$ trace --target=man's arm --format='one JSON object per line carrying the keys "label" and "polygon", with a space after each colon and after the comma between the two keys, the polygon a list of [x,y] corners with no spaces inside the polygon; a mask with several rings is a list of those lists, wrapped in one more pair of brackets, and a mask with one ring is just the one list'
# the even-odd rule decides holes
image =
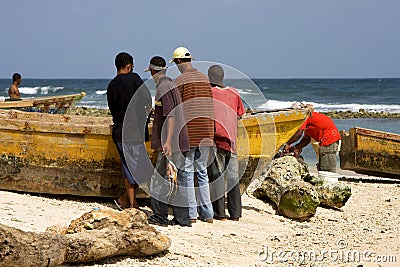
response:
{"label": "man's arm", "polygon": [[167,122],[167,136],[164,144],[163,145],[163,152],[166,157],[170,157],[172,154],[172,139],[175,127],[175,118],[172,116],[168,116],[165,122],[166,124]]}
{"label": "man's arm", "polygon": [[303,130],[299,129],[289,140],[286,144],[284,148],[284,150],[289,151],[290,147],[291,149],[291,144],[292,144],[299,140],[303,133]]}
{"label": "man's arm", "polygon": [[309,135],[304,134],[304,135],[300,142],[294,146],[294,150],[298,150],[296,151],[300,154],[301,153],[303,148],[309,144],[311,140],[311,137],[307,136]]}

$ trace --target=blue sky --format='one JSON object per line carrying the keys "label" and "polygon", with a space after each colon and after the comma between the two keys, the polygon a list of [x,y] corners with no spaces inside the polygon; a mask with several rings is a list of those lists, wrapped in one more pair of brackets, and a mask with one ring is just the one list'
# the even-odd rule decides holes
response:
{"label": "blue sky", "polygon": [[143,71],[152,55],[160,55],[169,59],[176,47],[184,45],[190,49],[194,57],[200,60],[220,62],[238,69],[252,78],[293,78],[372,77],[400,77],[400,0],[253,0],[151,1],[118,0],[114,1],[86,0],[27,0],[19,1],[3,0],[0,5],[1,46],[0,51],[0,77],[9,78],[13,72],[20,72],[25,78],[110,78],[115,75],[114,58],[118,52],[125,51],[133,54],[137,72],[147,78]]}

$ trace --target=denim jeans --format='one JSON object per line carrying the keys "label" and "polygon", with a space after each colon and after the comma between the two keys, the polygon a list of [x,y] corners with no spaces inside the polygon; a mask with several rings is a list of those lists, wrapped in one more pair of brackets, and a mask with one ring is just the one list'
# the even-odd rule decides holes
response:
{"label": "denim jeans", "polygon": [[188,207],[186,195],[187,181],[186,173],[181,169],[184,165],[184,156],[177,153],[173,154],[171,159],[178,169],[177,179],[178,183],[177,193],[171,198],[167,197],[170,189],[170,183],[165,179],[167,159],[160,152],[157,159],[156,170],[151,180],[150,190],[151,196],[151,207],[154,213],[153,218],[157,221],[164,224],[168,223],[168,204],[172,205],[172,207],[174,218],[180,225],[190,225],[189,209]]}
{"label": "denim jeans", "polygon": [[[185,164],[185,169],[188,185],[187,196],[189,204],[189,214],[191,219],[196,219],[199,212],[199,219],[204,220],[212,219],[214,215],[212,205],[210,199],[209,180],[207,172],[207,167],[209,160],[210,151],[213,147],[203,146],[201,147],[192,148],[186,155]],[[197,186],[195,189],[194,175],[195,171],[197,175]]]}

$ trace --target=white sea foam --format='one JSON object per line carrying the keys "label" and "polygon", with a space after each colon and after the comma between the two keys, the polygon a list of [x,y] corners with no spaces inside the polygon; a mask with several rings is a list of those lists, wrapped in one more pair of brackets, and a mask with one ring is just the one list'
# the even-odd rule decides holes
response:
{"label": "white sea foam", "polygon": [[259,108],[256,109],[269,110],[277,110],[290,108],[293,103],[294,102],[287,101],[269,100],[268,99],[265,103],[257,107]]}
{"label": "white sea foam", "polygon": [[258,91],[257,91],[249,89],[237,89],[240,95],[257,95],[262,94]]}
{"label": "white sea foam", "polygon": [[100,90],[96,91],[96,94],[101,95],[106,94],[107,90]]}
{"label": "white sea foam", "polygon": [[49,91],[54,92],[64,89],[64,87],[60,87],[44,86],[39,87],[39,86],[37,87],[20,87],[19,90],[21,94],[35,95],[36,94],[47,95]]}
{"label": "white sea foam", "polygon": [[[372,112],[381,112],[400,113],[400,105],[390,104],[359,104],[355,103],[349,104],[326,104],[311,102],[307,102],[307,104],[312,104],[316,111],[324,112],[333,111],[348,111],[357,112],[361,109]],[[269,110],[274,110],[290,108],[294,102],[273,100],[268,100],[268,101],[259,106],[258,109]]]}

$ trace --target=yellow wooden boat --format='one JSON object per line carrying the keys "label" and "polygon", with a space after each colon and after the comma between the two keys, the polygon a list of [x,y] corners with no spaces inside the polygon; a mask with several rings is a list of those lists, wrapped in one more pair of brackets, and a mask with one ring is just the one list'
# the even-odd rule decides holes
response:
{"label": "yellow wooden boat", "polygon": [[[112,117],[99,117],[53,114],[24,112],[12,110],[0,110],[0,189],[29,192],[55,194],[64,194],[84,196],[114,197],[120,195],[124,190],[123,182],[118,153],[112,140],[111,135]],[[246,114],[239,122],[237,139],[241,176],[240,182],[242,191],[248,186],[254,177],[258,177],[270,162],[276,152],[298,129],[309,113],[307,109],[296,110],[288,109],[279,111]]]}
{"label": "yellow wooden boat", "polygon": [[340,161],[341,169],[351,170],[359,173],[380,176],[396,178],[400,178],[400,134],[390,133],[355,127],[357,128],[351,128],[349,132],[341,131],[342,147],[340,153]]}
{"label": "yellow wooden boat", "polygon": [[0,101],[0,109],[17,109],[26,111],[30,111],[48,113],[64,113],[68,108],[72,107],[82,99],[87,94],[84,92],[77,94],[62,95],[56,96],[52,96],[32,98],[26,98],[19,100],[11,100],[7,99],[3,101]]}

